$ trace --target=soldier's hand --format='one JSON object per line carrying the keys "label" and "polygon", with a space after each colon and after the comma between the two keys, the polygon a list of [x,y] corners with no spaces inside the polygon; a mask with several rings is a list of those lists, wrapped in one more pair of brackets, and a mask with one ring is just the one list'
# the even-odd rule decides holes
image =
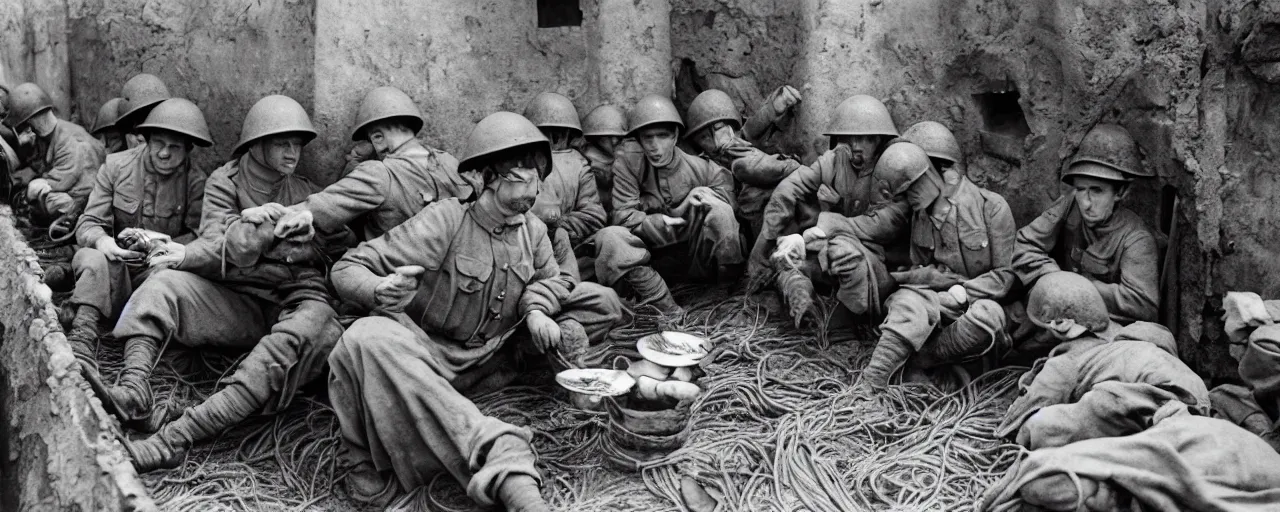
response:
{"label": "soldier's hand", "polygon": [[383,277],[374,290],[374,297],[378,309],[386,312],[395,313],[403,312],[417,291],[421,276],[425,271],[424,267],[415,265],[396,267],[394,274]]}
{"label": "soldier's hand", "polygon": [[27,191],[27,197],[28,201],[35,201],[52,190],[50,183],[46,179],[38,178],[33,180],[28,184]]}
{"label": "soldier's hand", "polygon": [[558,324],[544,313],[536,310],[529,313],[526,318],[526,323],[531,335],[534,346],[537,353],[545,353],[548,349],[552,349],[558,346],[561,340],[561,330]]}
{"label": "soldier's hand", "polygon": [[145,255],[141,253],[120,248],[114,239],[109,236],[104,236],[99,238],[95,244],[95,249],[104,254],[109,261],[140,261]]}
{"label": "soldier's hand", "polygon": [[149,266],[153,268],[177,268],[185,259],[185,245],[175,242],[169,241],[149,259]]}
{"label": "soldier's hand", "polygon": [[798,234],[793,234],[781,237],[776,240],[776,249],[772,257],[774,260],[783,260],[793,262],[798,262],[803,261],[806,257],[806,244],[803,236]]}
{"label": "soldier's hand", "polygon": [[275,222],[290,211],[287,207],[277,203],[268,203],[261,206],[249,208],[242,211],[241,216],[244,221],[251,224],[259,225],[269,222]]}
{"label": "soldier's hand", "polygon": [[682,218],[663,215],[663,221],[666,226],[671,227],[686,225],[686,221]]}
{"label": "soldier's hand", "polygon": [[799,91],[790,85],[784,85],[774,92],[772,100],[772,105],[776,114],[780,116],[802,101],[802,97]]}
{"label": "soldier's hand", "polygon": [[836,204],[840,202],[841,198],[839,194],[826,184],[822,184],[819,188],[816,195],[819,201],[830,204]]}
{"label": "soldier's hand", "polygon": [[808,243],[820,240],[826,239],[827,235],[824,230],[816,226],[807,229],[803,232],[802,237],[805,243]]}
{"label": "soldier's hand", "polygon": [[351,150],[346,156],[346,160],[353,162],[364,162],[374,157],[375,149],[369,141],[363,140],[356,143]]}
{"label": "soldier's hand", "polygon": [[693,189],[688,195],[686,199],[691,206],[704,209],[709,207],[709,201],[715,196],[713,191],[706,187],[701,186]]}
{"label": "soldier's hand", "polygon": [[313,215],[309,210],[301,209],[293,209],[276,222],[274,233],[275,237],[280,238],[284,238],[303,237],[308,239],[315,234],[313,223]]}

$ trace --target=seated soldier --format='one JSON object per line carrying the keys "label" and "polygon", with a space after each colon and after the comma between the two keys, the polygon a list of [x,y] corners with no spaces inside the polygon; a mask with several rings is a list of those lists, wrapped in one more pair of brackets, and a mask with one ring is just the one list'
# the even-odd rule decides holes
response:
{"label": "seated soldier", "polygon": [[173,242],[185,244],[195,239],[199,229],[206,176],[204,172],[191,166],[192,146],[208,147],[213,144],[204,116],[197,106],[185,99],[175,98],[164,102],[151,111],[139,128],[146,136],[147,144],[107,156],[106,162],[96,174],[95,185],[76,227],[77,244],[81,247],[72,258],[72,267],[76,280],[74,292],[67,301],[75,313],[67,338],[87,380],[101,393],[104,389],[98,373],[95,351],[102,321],[114,322],[135,288],[153,273],[146,261],[151,255],[150,249],[158,249],[157,240],[138,248],[120,247],[116,238],[131,229],[146,230],[145,239],[169,237]]}
{"label": "seated soldier", "polygon": [[663,250],[661,256],[676,256],[680,267],[694,277],[733,281],[739,274],[744,258],[742,242],[734,212],[734,180],[727,170],[713,163],[681,151],[676,145],[683,123],[670,98],[651,94],[639,100],[629,113],[630,134],[637,138],[644,151],[644,159],[637,161],[621,158],[614,163],[614,210],[611,215],[612,225],[597,232],[596,276],[601,283],[611,286],[627,285],[643,304],[651,304],[663,312],[674,313],[679,311],[664,280],[651,265],[651,251]]}
{"label": "seated soldier", "polygon": [[776,240],[781,236],[801,233],[816,223],[818,212],[835,212],[850,218],[862,215],[880,200],[871,175],[878,159],[890,140],[900,135],[886,107],[877,99],[864,95],[854,95],[836,107],[825,135],[829,137],[831,149],[810,166],[799,168],[781,181],[774,190],[765,209],[763,223],[752,250],[748,270],[753,288],[761,287],[769,280],[769,256],[774,252]]}
{"label": "seated soldier", "polygon": [[37,213],[50,221],[62,217],[73,226],[83,208],[93,187],[95,174],[104,161],[106,154],[104,146],[79,125],[58,118],[54,113],[51,99],[37,84],[25,83],[14,88],[10,100],[10,120],[19,132],[31,131],[35,136],[33,157],[28,164],[37,177],[27,184],[27,198],[37,209]]}
{"label": "seated soldier", "polygon": [[352,140],[370,142],[377,158],[361,162],[348,174],[320,192],[310,196],[303,202],[290,208],[292,212],[277,223],[282,232],[306,231],[312,223],[320,231],[336,231],[365,215],[362,233],[366,239],[376,238],[414,215],[429,203],[455,197],[468,201],[474,195],[473,184],[458,173],[456,159],[443,151],[423,145],[415,136],[424,124],[417,105],[401,90],[390,86],[377,88],[367,93],[358,110],[356,124],[351,136]]}
{"label": "seated soldier", "polygon": [[[990,281],[978,287],[985,290],[1013,289],[1018,282],[1029,289],[1042,275],[1060,270],[1076,272],[1088,278],[1102,295],[1112,319],[1122,324],[1156,320],[1159,305],[1158,268],[1159,255],[1155,236],[1136,213],[1121,206],[1134,179],[1150,176],[1143,171],[1135,142],[1121,126],[1103,124],[1095,127],[1085,137],[1061,180],[1074,188],[1073,193],[1062,197],[1037,218],[1018,231],[1012,267],[983,277]],[[1031,339],[1033,329],[1022,319],[1015,303],[1009,312],[1015,346],[1021,351],[1033,353],[1041,348],[1041,340]],[[987,298],[1001,299],[1001,292],[994,292]]]}
{"label": "seated soldier", "polygon": [[[1015,224],[1007,203],[1000,195],[981,188],[953,169],[948,169],[940,175],[923,149],[908,142],[893,143],[882,158],[887,163],[897,154],[889,150],[906,149],[913,164],[897,166],[878,165],[873,176],[887,186],[889,196],[905,196],[912,211],[910,244],[911,270],[890,274],[898,287],[888,298],[884,307],[887,315],[880,327],[881,335],[868,365],[861,374],[860,385],[876,390],[887,385],[891,374],[904,364],[914,354],[914,365],[925,369],[974,359],[993,351],[1000,355],[1005,349],[1004,312],[994,301],[982,299],[970,303],[964,286],[967,281],[995,269],[1008,266],[1012,256]],[[822,213],[817,228],[823,232],[858,231],[866,217],[851,220],[830,213]]]}
{"label": "seated soldier", "polygon": [[[164,426],[149,438],[124,444],[139,472],[179,465],[192,443],[213,437],[255,413],[274,414],[287,407],[300,387],[323,375],[324,361],[342,332],[326,290],[325,269],[335,239],[310,233],[282,238],[274,222],[287,211],[286,205],[297,204],[320,188],[296,173],[303,146],[316,135],[305,109],[291,98],[275,95],[260,99],[246,115],[234,159],[212,173],[206,184],[200,238],[187,245],[173,244],[169,253],[151,258],[152,267],[170,266],[177,269],[157,272],[144,282],[129,301],[112,334],[125,343],[124,368],[109,395],[126,420]],[[154,403],[149,377],[162,343],[171,340],[189,347],[249,348],[232,375],[224,380],[222,388],[168,424],[170,408]]]}
{"label": "seated soldier", "polygon": [[[540,177],[550,171],[550,146],[531,122],[514,113],[500,112],[486,117],[472,130],[460,169],[481,171],[485,186],[476,202],[465,204],[453,199],[435,203],[385,235],[354,248],[335,265],[332,276],[336,290],[346,300],[360,302],[380,315],[357,320],[346,332],[331,356],[330,398],[341,425],[344,463],[352,468],[345,482],[353,499],[383,505],[400,492],[429,484],[438,473],[446,472],[466,488],[468,495],[484,506],[499,504],[512,511],[548,511],[539,492],[539,478],[528,430],[484,415],[465,395],[505,386],[516,351],[557,352],[573,344],[601,339],[622,316],[618,296],[604,287],[578,288],[559,271],[545,225],[529,212],[538,193]],[[528,348],[507,341],[528,338]],[[526,326],[530,338],[515,333]]]}
{"label": "seated soldier", "polygon": [[600,202],[596,180],[591,170],[591,163],[569,144],[582,133],[576,109],[569,99],[556,93],[541,93],[533,98],[526,107],[524,114],[527,119],[535,124],[550,141],[552,148],[552,170],[543,182],[538,201],[558,204],[558,219],[551,217],[539,217],[553,222],[548,226],[556,233],[563,230],[571,246],[581,253],[583,244],[606,224],[606,213]]}
{"label": "seated soldier", "polygon": [[138,125],[146,118],[152,108],[171,97],[166,85],[155,75],[141,73],[132,77],[123,85],[121,93],[121,102],[118,107],[118,116],[115,122],[115,127],[122,135],[125,140],[125,145],[129,149],[145,144],[145,138],[137,129]]}
{"label": "seated soldier", "polygon": [[597,184],[598,193],[602,205],[607,215],[613,211],[612,201],[613,179],[612,171],[613,163],[622,153],[639,159],[642,152],[635,140],[627,136],[625,114],[615,106],[606,104],[594,108],[581,122],[585,144],[582,154],[589,162]]}
{"label": "seated soldier", "polygon": [[[778,155],[770,155],[755,147],[752,135],[760,135],[746,131],[737,108],[732,99],[723,91],[711,89],[699,94],[689,106],[687,116],[689,127],[686,137],[703,153],[703,157],[730,169],[738,186],[736,200],[740,218],[745,221],[750,242],[761,229],[765,207],[775,187],[788,175],[802,166],[795,160]],[[759,131],[759,126],[771,126],[755,119],[768,115],[769,120],[782,116],[800,101],[799,93],[789,86],[784,86],[777,91],[771,101],[758,110],[751,126]]]}
{"label": "seated soldier", "polygon": [[1017,432],[1017,442],[1031,449],[1060,446],[1091,438],[1129,435],[1147,429],[1154,413],[1169,401],[1183,402],[1194,414],[1207,415],[1209,411],[1209,394],[1202,379],[1178,358],[1172,334],[1160,325],[1146,322],[1136,322],[1123,327],[1110,319],[1103,299],[1089,279],[1074,273],[1059,271],[1042,276],[1028,298],[1027,311],[1030,321],[1060,341],[1047,358],[1039,359],[1019,383],[1020,391],[995,434],[1004,438]]}
{"label": "seated soldier", "polygon": [[108,155],[128,149],[123,135],[115,125],[117,120],[122,99],[117,97],[110,99],[101,106],[94,122],[91,134],[104,144],[105,149]]}

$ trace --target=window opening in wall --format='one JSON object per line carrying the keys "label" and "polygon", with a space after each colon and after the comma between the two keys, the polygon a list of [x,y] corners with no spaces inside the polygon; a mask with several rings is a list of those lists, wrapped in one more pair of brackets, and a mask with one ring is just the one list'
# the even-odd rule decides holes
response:
{"label": "window opening in wall", "polygon": [[583,15],[580,5],[580,0],[537,0],[537,19],[539,28],[549,28],[571,26],[582,26]]}
{"label": "window opening in wall", "polygon": [[975,94],[974,98],[979,107],[983,120],[985,130],[997,134],[1014,136],[1019,138],[1028,136],[1031,132],[1024,113],[1019,103],[1020,94],[1015,88],[1006,91]]}

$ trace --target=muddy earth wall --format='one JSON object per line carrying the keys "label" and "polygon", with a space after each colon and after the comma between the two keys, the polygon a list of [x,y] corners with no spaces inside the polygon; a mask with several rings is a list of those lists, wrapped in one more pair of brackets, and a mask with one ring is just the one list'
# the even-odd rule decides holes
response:
{"label": "muddy earth wall", "polygon": [[0,262],[0,324],[4,329],[0,350],[0,406],[6,422],[0,440],[0,510],[99,510],[144,511],[156,510],[112,431],[112,421],[76,370],[74,356],[58,324],[49,288],[41,282],[42,271],[35,255],[15,229],[10,209],[0,206],[0,248],[5,256]]}

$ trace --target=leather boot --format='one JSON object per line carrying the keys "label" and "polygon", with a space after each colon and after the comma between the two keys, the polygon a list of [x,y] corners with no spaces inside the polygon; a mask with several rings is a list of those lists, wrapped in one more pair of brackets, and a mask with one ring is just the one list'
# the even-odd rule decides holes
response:
{"label": "leather boot", "polygon": [[499,487],[498,492],[499,500],[508,512],[550,512],[550,508],[542,497],[537,481],[531,476],[523,474],[513,474],[505,478]]}
{"label": "leather boot", "polygon": [[158,356],[159,344],[157,340],[144,336],[138,336],[126,340],[124,355],[124,365],[116,384],[108,393],[123,419],[129,421],[143,421],[151,416],[154,399],[149,381],[153,366]]}
{"label": "leather boot", "polygon": [[162,426],[156,434],[142,441],[136,442],[130,451],[136,469],[141,473],[155,469],[177,467],[182,461],[188,449],[196,442],[214,437],[225,429],[235,425],[261,408],[243,387],[233,384],[220,390],[201,403],[186,410],[179,418]]}
{"label": "leather boot", "polygon": [[82,372],[88,377],[89,373],[97,374],[99,369],[96,358],[96,351],[99,334],[98,326],[102,316],[96,307],[81,304],[77,309],[66,338],[74,354]]}
{"label": "leather boot", "polygon": [[903,365],[912,354],[912,347],[908,342],[893,334],[885,331],[881,336],[873,352],[867,367],[863,370],[859,379],[859,385],[872,389],[881,389],[887,386],[891,375]]}
{"label": "leather boot", "polygon": [[795,326],[799,328],[802,324],[806,315],[812,312],[814,290],[812,281],[800,271],[790,268],[785,268],[777,274],[776,285],[782,292]]}
{"label": "leather boot", "polygon": [[647,266],[642,266],[633,269],[626,273],[623,277],[639,297],[639,303],[651,305],[666,314],[676,316],[683,313],[683,309],[675,303],[663,278],[653,269]]}

